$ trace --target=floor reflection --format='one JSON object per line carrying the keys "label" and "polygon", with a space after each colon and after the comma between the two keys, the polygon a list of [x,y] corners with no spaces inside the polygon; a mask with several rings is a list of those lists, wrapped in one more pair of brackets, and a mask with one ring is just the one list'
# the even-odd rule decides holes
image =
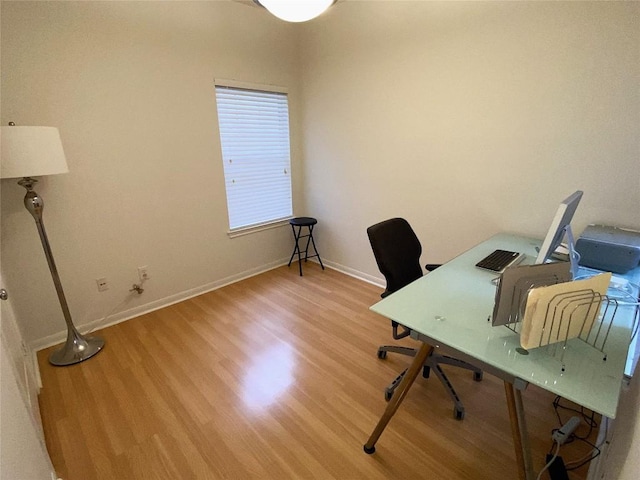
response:
{"label": "floor reflection", "polygon": [[253,363],[249,368],[243,380],[243,398],[245,405],[252,409],[264,409],[274,402],[287,390],[294,380],[293,372],[294,368],[294,350],[289,344],[282,343],[271,346],[253,359]]}

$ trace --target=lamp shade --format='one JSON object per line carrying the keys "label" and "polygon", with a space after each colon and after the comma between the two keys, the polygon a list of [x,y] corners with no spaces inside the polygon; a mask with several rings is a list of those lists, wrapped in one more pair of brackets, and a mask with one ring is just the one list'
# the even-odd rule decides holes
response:
{"label": "lamp shade", "polygon": [[28,126],[2,126],[0,131],[1,159],[0,178],[17,178],[67,173],[68,169],[58,129],[54,127]]}
{"label": "lamp shade", "polygon": [[302,22],[310,20],[320,15],[333,4],[336,0],[259,0],[259,3],[275,16],[283,20],[290,22]]}

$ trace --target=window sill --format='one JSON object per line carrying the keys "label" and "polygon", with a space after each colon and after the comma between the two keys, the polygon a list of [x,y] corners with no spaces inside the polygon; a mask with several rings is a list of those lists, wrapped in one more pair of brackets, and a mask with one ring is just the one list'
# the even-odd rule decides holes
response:
{"label": "window sill", "polygon": [[230,238],[234,238],[255,233],[271,229],[280,227],[289,224],[289,219],[294,217],[287,217],[287,218],[261,224],[245,227],[243,227],[228,231],[227,234]]}

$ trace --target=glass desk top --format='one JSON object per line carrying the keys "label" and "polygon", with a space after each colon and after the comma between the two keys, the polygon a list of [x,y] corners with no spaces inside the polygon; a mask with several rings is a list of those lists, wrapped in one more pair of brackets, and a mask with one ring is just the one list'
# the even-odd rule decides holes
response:
{"label": "glass desk top", "polygon": [[537,254],[536,247],[540,246],[540,240],[506,234],[499,234],[480,244],[372,306],[371,310],[411,329],[413,337],[432,345],[455,351],[460,357],[506,380],[518,379],[538,386],[610,418],[615,417],[633,325],[635,307],[621,306],[616,314],[605,348],[607,359],[603,361],[603,353],[579,339],[568,340],[562,363],[547,350],[553,346],[532,349],[526,354],[519,353],[519,335],[505,326],[492,327],[490,320],[494,304],[496,286],[492,282],[496,274],[475,267],[476,263],[496,249],[502,249],[521,252],[528,256],[523,263],[533,263]]}

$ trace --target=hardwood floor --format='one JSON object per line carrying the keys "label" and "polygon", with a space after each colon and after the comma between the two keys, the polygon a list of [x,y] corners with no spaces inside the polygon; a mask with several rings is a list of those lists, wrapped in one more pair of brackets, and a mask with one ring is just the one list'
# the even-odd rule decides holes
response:
{"label": "hardwood floor", "polygon": [[[296,268],[283,267],[99,331],[106,341],[105,350],[84,363],[68,367],[50,367],[47,350],[38,353],[43,384],[40,403],[48,449],[59,476],[65,480],[128,479],[514,479],[517,475],[502,381],[485,373],[483,382],[473,382],[471,373],[444,366],[464,403],[467,413],[463,422],[453,419],[453,406],[437,378],[419,378],[380,439],[375,455],[366,455],[361,449],[385,408],[383,389],[411,360],[391,353],[385,361],[375,357],[378,345],[391,343],[390,322],[367,309],[379,299],[379,288],[329,269],[323,271],[315,264],[307,264],[301,278]],[[524,397],[536,471],[540,469],[551,446],[551,431],[560,426],[552,407],[553,395],[530,386]],[[588,453],[591,449],[581,441],[562,446],[561,455],[567,463]],[[588,465],[570,473],[572,479],[586,478]],[[560,411],[565,422],[573,413]],[[577,433],[586,434],[584,421]]]}

